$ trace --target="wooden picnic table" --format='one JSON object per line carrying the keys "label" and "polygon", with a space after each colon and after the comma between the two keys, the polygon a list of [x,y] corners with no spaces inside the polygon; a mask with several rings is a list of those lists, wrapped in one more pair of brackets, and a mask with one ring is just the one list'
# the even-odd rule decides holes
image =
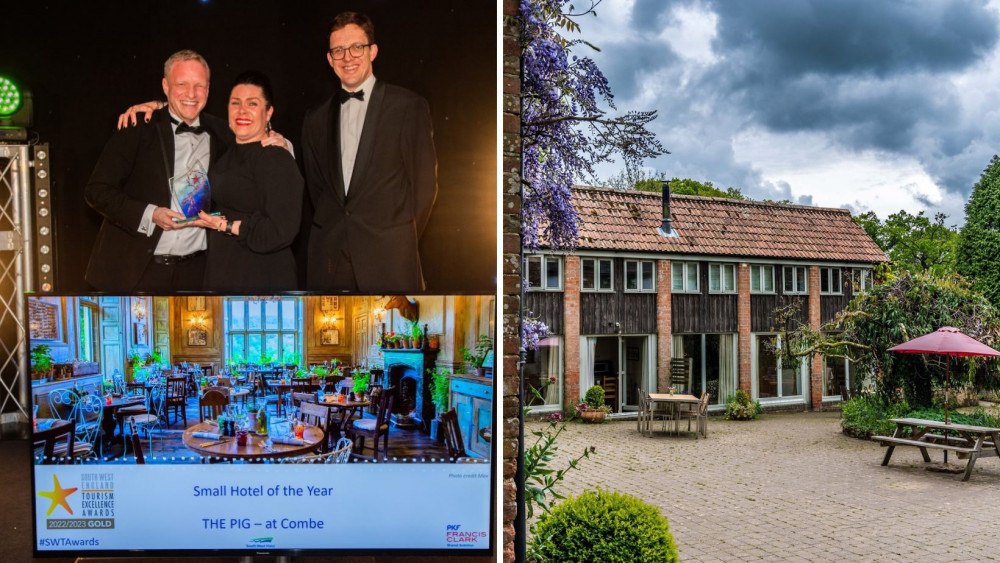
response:
{"label": "wooden picnic table", "polygon": [[[962,480],[967,481],[978,458],[982,456],[1000,455],[1000,428],[975,426],[912,418],[889,419],[897,425],[892,436],[873,436],[873,440],[877,441],[888,448],[881,465],[887,466],[896,446],[909,446],[919,448],[924,461],[928,463],[931,461],[926,448],[932,448],[956,452],[960,459],[968,459]],[[905,436],[906,430],[911,430],[910,436]]]}
{"label": "wooden picnic table", "polygon": [[[701,399],[693,395],[677,393],[672,394],[662,393],[649,393],[650,404],[649,407],[651,411],[655,410],[654,405],[657,403],[664,403],[671,407],[671,417],[674,422],[674,433],[679,434],[679,425],[680,417],[678,413],[681,404],[692,404],[697,405]],[[650,427],[649,432],[653,433]]]}

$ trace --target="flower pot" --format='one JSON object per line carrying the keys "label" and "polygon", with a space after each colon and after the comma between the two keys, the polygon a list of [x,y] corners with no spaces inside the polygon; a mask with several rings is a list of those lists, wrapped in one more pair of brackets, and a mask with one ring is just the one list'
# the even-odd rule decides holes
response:
{"label": "flower pot", "polygon": [[436,334],[428,335],[428,347],[432,350],[438,350],[440,346],[440,336]]}
{"label": "flower pot", "polygon": [[364,397],[364,393],[362,392],[356,392],[355,391],[354,396],[357,402],[363,401]]}
{"label": "flower pot", "polygon": [[598,423],[604,423],[607,414],[603,411],[598,410],[596,411],[585,411],[580,413],[581,418],[584,422],[597,424]]}

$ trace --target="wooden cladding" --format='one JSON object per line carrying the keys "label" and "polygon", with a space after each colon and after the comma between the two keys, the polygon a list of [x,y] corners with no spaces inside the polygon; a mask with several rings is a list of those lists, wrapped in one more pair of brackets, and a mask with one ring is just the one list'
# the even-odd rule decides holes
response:
{"label": "wooden cladding", "polygon": [[734,294],[712,294],[674,293],[672,297],[672,313],[671,324],[673,333],[729,333],[738,331],[738,296]]}
{"label": "wooden cladding", "polygon": [[551,334],[563,334],[564,321],[563,316],[564,306],[563,308],[564,293],[560,292],[541,291],[537,292],[525,292],[525,311],[530,313],[533,318],[537,318],[548,326]]}
{"label": "wooden cladding", "polygon": [[656,293],[622,293],[617,291],[613,293],[600,293],[580,292],[580,334],[615,334],[619,332],[626,334],[648,334],[656,332]]}
{"label": "wooden cladding", "polygon": [[795,317],[796,322],[809,326],[809,312],[808,295],[753,294],[751,298],[751,332],[772,332],[778,329],[775,322],[774,310],[780,307],[785,307],[798,301],[799,309]]}

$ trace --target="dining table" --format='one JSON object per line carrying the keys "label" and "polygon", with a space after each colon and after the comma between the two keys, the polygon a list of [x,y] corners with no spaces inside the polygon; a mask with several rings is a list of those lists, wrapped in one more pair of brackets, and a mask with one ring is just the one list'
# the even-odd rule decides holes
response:
{"label": "dining table", "polygon": [[[682,405],[688,404],[697,405],[700,401],[699,397],[690,394],[682,393],[651,393],[649,396],[650,403],[647,407],[655,411],[655,404],[664,404],[670,409],[670,418],[674,423],[674,434],[679,434],[680,430],[680,419],[679,412]],[[649,431],[652,434],[651,425],[648,425]]]}
{"label": "dining table", "polygon": [[259,461],[300,456],[314,451],[321,446],[325,438],[325,430],[313,425],[305,425],[302,444],[286,444],[274,442],[268,447],[268,435],[259,435],[253,432],[248,433],[246,446],[238,445],[236,437],[220,437],[215,439],[196,436],[195,433],[219,434],[219,425],[214,421],[205,421],[187,428],[184,432],[182,438],[183,445],[188,449],[204,457],[232,460]]}
{"label": "dining table", "polygon": [[122,407],[137,405],[144,403],[146,399],[143,395],[133,394],[116,397],[111,396],[109,401],[107,396],[103,402],[103,411],[101,423],[101,428],[106,445],[111,445],[117,442],[124,443],[124,437],[121,433],[116,440],[115,433],[116,428],[124,430],[122,422],[118,420],[118,412]]}
{"label": "dining table", "polygon": [[334,426],[342,433],[346,432],[347,426],[355,416],[363,417],[363,409],[371,404],[369,397],[359,401],[350,396],[344,396],[333,394],[327,394],[317,404],[335,409],[341,415]]}

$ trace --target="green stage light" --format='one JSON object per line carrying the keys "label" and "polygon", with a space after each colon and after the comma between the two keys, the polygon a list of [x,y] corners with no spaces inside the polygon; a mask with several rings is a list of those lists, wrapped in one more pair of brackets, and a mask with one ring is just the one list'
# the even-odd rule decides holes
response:
{"label": "green stage light", "polygon": [[0,116],[6,116],[14,114],[21,107],[21,92],[13,82],[4,77],[0,76]]}

